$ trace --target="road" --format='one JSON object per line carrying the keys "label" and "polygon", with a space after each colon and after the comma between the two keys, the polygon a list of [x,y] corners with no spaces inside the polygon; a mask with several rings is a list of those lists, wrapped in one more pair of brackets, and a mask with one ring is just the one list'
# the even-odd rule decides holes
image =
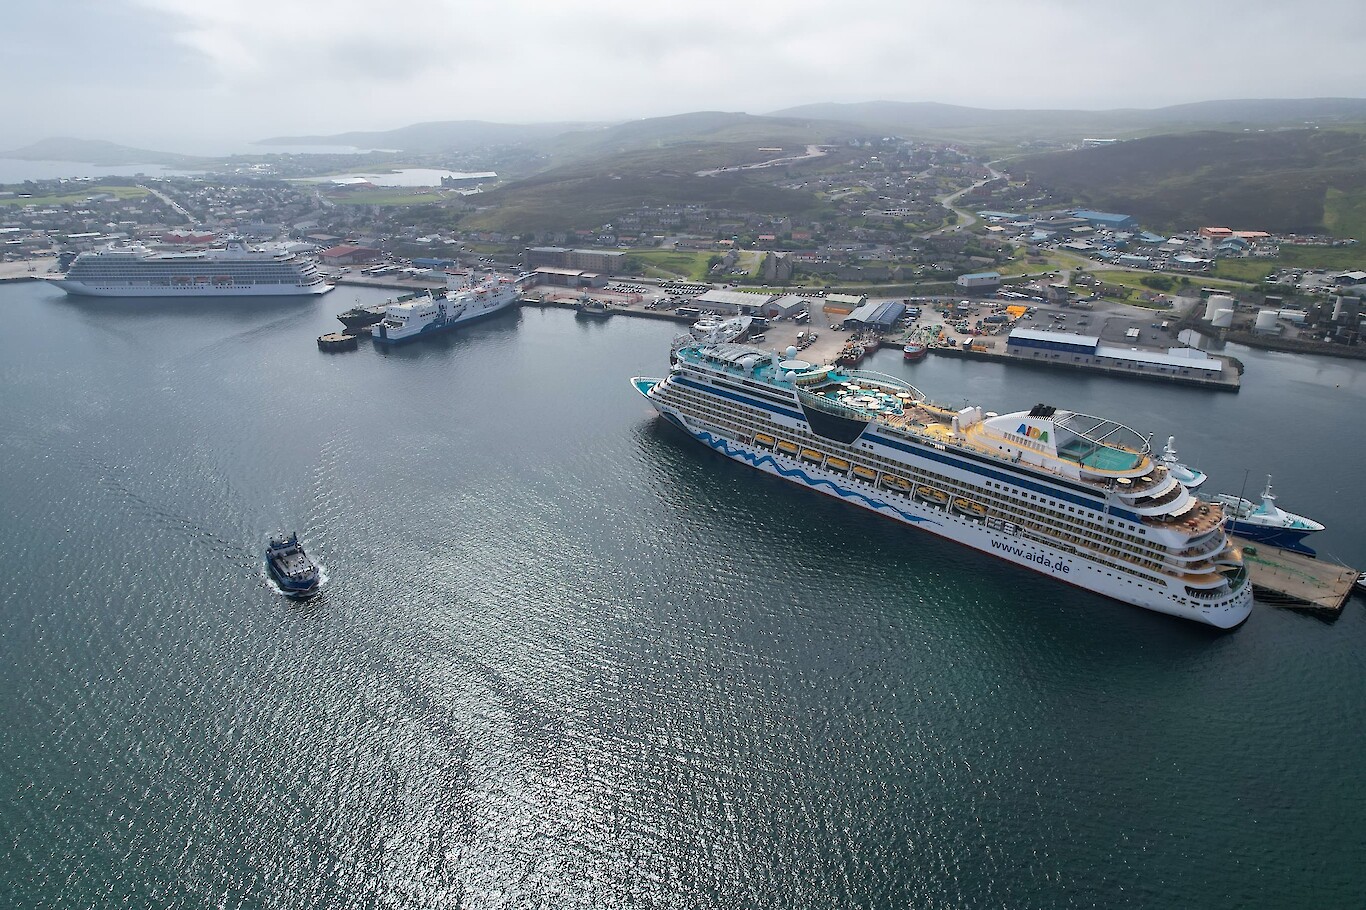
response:
{"label": "road", "polygon": [[152,194],[187,220],[192,225],[196,223],[196,219],[184,208],[178,203],[162,192],[147,185],[139,184],[138,187]]}
{"label": "road", "polygon": [[827,152],[819,145],[807,145],[805,154],[798,156],[785,156],[762,162],[700,171],[696,172],[696,176],[711,176],[719,174],[758,169],[785,165],[825,156]]}
{"label": "road", "polygon": [[961,231],[975,224],[977,220],[975,214],[956,207],[954,203],[963,195],[1003,176],[988,164],[989,176],[949,195],[939,198],[938,202],[955,215],[955,224],[923,233],[921,237],[929,237],[945,233]]}

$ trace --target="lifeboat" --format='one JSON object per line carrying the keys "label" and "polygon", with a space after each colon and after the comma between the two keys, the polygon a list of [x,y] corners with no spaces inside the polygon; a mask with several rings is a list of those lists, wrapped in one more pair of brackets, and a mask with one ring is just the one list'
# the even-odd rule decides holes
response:
{"label": "lifeboat", "polygon": [[777,443],[777,448],[781,451],[788,454],[797,454],[798,450],[798,446],[794,443],[786,441],[781,441]]}
{"label": "lifeboat", "polygon": [[954,498],[953,503],[954,509],[970,517],[980,518],[985,517],[986,509],[982,504],[963,498]]}
{"label": "lifeboat", "polygon": [[775,444],[775,437],[765,434],[760,434],[756,433],[754,437],[754,443],[770,448]]}
{"label": "lifeboat", "polygon": [[910,483],[904,479],[893,475],[885,475],[882,479],[883,484],[888,487],[903,492],[908,492],[911,487]]}
{"label": "lifeboat", "polygon": [[861,466],[855,466],[853,469],[854,474],[861,478],[869,480],[876,480],[877,472],[869,468]]}
{"label": "lifeboat", "polygon": [[926,486],[917,486],[914,492],[916,498],[941,506],[947,505],[949,500],[948,494],[942,491]]}
{"label": "lifeboat", "polygon": [[844,472],[848,472],[850,465],[846,460],[834,457],[828,457],[826,463],[827,467]]}
{"label": "lifeboat", "polygon": [[800,454],[803,459],[819,463],[823,457],[821,453],[810,449],[802,449]]}

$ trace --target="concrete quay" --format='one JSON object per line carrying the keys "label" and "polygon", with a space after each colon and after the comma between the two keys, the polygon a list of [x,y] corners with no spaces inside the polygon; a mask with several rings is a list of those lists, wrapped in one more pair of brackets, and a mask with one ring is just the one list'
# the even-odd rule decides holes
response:
{"label": "concrete quay", "polygon": [[1255,594],[1262,601],[1271,605],[1332,615],[1340,613],[1359,574],[1358,570],[1291,551],[1234,537],[1232,542],[1241,550]]}

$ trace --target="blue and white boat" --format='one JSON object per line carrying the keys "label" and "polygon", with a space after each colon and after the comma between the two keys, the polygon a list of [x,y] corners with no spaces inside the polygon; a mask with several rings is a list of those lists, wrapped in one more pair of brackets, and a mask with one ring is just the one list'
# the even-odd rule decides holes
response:
{"label": "blue and white boat", "polygon": [[1249,541],[1265,544],[1315,557],[1317,552],[1302,542],[1305,537],[1324,529],[1324,525],[1309,518],[1282,510],[1276,505],[1269,474],[1260,503],[1255,504],[1246,499],[1230,494],[1216,494],[1215,500],[1223,506],[1228,518],[1229,533]]}
{"label": "blue and white boat", "polygon": [[1207,474],[1184,464],[1180,462],[1175,447],[1174,436],[1169,436],[1165,447],[1160,457],[1161,463],[1175,479],[1189,490],[1195,490],[1207,480]]}
{"label": "blue and white boat", "polygon": [[632,384],[668,422],[717,453],[801,486],[956,542],[1062,582],[1144,608],[1225,629],[1239,625],[1251,613],[1252,589],[1240,552],[1229,542],[1220,505],[1201,501],[1160,464],[1144,435],[1110,420],[1040,404],[1027,411],[997,415],[978,406],[952,408],[932,403],[917,389],[892,375],[800,361],[793,346],[783,356],[741,343],[677,342],[667,378],[634,377]]}
{"label": "blue and white boat", "polygon": [[294,597],[309,597],[317,592],[321,581],[321,572],[299,543],[296,531],[286,535],[282,533],[270,538],[266,554],[267,566],[271,576],[285,594]]}
{"label": "blue and white boat", "polygon": [[467,323],[494,315],[518,303],[521,293],[519,282],[511,277],[494,274],[483,280],[464,285],[453,278],[445,296],[437,297],[433,295],[387,306],[383,319],[369,328],[372,336],[376,342],[396,344],[448,331]]}

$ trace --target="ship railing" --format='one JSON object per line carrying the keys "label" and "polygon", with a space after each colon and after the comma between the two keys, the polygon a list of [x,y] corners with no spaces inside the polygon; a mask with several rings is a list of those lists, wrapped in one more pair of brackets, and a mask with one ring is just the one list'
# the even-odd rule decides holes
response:
{"label": "ship railing", "polygon": [[858,409],[847,406],[833,400],[796,386],[795,391],[800,401],[836,416],[856,419],[864,421],[870,420],[870,415]]}
{"label": "ship railing", "polygon": [[862,379],[890,386],[900,390],[911,392],[917,400],[924,400],[925,396],[922,392],[902,379],[881,372],[855,369],[845,371],[846,375],[856,379]]}

